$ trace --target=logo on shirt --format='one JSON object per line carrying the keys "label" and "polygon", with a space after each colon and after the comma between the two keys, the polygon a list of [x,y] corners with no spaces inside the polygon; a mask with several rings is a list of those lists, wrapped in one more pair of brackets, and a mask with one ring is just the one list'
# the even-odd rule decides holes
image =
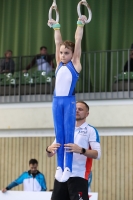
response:
{"label": "logo on shirt", "polygon": [[83,128],[80,128],[79,132],[77,133],[83,136],[86,136],[87,134],[87,127]]}
{"label": "logo on shirt", "polygon": [[82,196],[82,192],[80,192],[78,193],[79,197],[79,200],[83,200]]}

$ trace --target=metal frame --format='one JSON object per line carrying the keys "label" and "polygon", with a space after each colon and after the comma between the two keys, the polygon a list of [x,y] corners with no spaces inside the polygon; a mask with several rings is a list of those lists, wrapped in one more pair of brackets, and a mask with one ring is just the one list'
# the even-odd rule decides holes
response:
{"label": "metal frame", "polygon": [[90,22],[92,18],[92,12],[90,7],[86,0],[83,0],[79,2],[77,8],[77,10],[79,18],[81,18],[82,14],[81,13],[81,8],[80,10],[81,5],[83,5],[87,7],[88,12],[89,16],[86,22],[85,21],[86,24]]}
{"label": "metal frame", "polygon": [[[99,51],[83,52],[81,61],[82,65],[82,70],[80,74],[80,79],[77,85],[76,90],[76,95],[77,99],[88,100],[97,100],[122,99],[129,99],[133,98],[133,72],[129,73],[126,73],[126,79],[124,74],[121,73],[121,67],[124,67],[124,64],[127,60],[129,64],[130,49],[123,50],[117,50]],[[3,84],[0,79],[0,103],[9,103],[32,102],[52,102],[54,77],[51,75],[52,80],[50,84],[46,82],[46,83],[42,81],[40,76],[39,82],[36,82],[37,75],[38,71],[36,70],[34,74],[33,71],[28,72],[30,77],[34,76],[34,84],[28,83],[23,82],[21,73],[24,68],[29,62],[33,57],[25,56],[20,57],[13,57],[14,61],[16,61],[17,65],[15,69],[18,74],[19,80],[13,85],[7,84],[5,79],[3,79]],[[128,71],[130,71],[130,66],[128,63]],[[120,74],[122,74],[121,78],[118,79]]]}
{"label": "metal frame", "polygon": [[56,21],[58,24],[59,20],[59,12],[56,4],[56,0],[53,0],[53,3],[49,10],[49,16],[48,14],[49,20],[52,20],[52,13],[54,9],[56,13]]}

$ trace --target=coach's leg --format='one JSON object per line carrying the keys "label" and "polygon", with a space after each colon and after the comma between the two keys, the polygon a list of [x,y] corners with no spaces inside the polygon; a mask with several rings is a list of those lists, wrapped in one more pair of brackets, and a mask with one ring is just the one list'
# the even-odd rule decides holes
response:
{"label": "coach's leg", "polygon": [[88,191],[88,181],[86,179],[78,177],[71,177],[67,182],[68,186],[68,190],[70,198],[70,200],[89,200]]}
{"label": "coach's leg", "polygon": [[58,182],[55,178],[54,184],[54,188],[52,194],[51,200],[70,200],[69,197],[68,189],[67,184],[67,182],[61,183],[63,182]]}

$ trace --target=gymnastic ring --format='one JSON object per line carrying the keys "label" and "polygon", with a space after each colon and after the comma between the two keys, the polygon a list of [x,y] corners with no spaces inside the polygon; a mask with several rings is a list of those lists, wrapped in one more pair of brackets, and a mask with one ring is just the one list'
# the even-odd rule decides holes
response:
{"label": "gymnastic ring", "polygon": [[80,6],[82,5],[86,6],[89,14],[89,17],[85,23],[86,23],[86,24],[90,22],[92,18],[92,14],[91,9],[87,2],[85,1],[87,0],[83,0],[79,2],[77,8],[77,10],[79,18],[81,18],[82,14],[81,16]]}
{"label": "gymnastic ring", "polygon": [[56,14],[56,21],[58,24],[59,20],[59,12],[56,4],[56,0],[54,0],[52,5],[49,10],[49,20],[52,20],[52,11],[55,10]]}

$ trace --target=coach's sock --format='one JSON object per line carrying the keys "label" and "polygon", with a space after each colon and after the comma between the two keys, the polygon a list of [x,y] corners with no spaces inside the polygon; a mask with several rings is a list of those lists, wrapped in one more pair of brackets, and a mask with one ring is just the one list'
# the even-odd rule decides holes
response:
{"label": "coach's sock", "polygon": [[60,182],[60,181],[62,177],[62,172],[63,174],[62,169],[61,167],[57,167],[55,175],[56,180]]}
{"label": "coach's sock", "polygon": [[69,168],[67,167],[65,167],[62,177],[60,181],[61,182],[66,182],[69,178],[71,174],[71,172]]}

